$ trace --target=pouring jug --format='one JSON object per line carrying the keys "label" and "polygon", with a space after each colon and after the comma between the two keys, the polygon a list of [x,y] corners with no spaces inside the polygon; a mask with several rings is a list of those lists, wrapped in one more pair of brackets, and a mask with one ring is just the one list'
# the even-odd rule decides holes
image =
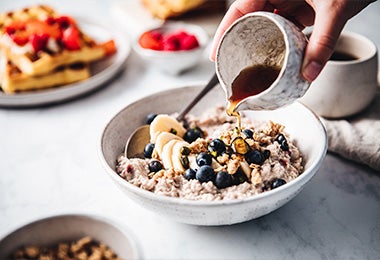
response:
{"label": "pouring jug", "polygon": [[238,102],[235,107],[235,111],[248,110],[273,110],[286,105],[290,104],[305,94],[309,87],[310,83],[303,78],[301,74],[301,69],[304,51],[307,43],[307,39],[303,32],[293,23],[279,15],[273,13],[260,11],[247,14],[234,22],[225,32],[217,48],[216,57],[216,72],[221,85],[225,92],[228,101],[233,93],[232,83],[242,70],[257,65],[274,66],[279,68],[278,76],[268,88],[258,94],[248,96]]}

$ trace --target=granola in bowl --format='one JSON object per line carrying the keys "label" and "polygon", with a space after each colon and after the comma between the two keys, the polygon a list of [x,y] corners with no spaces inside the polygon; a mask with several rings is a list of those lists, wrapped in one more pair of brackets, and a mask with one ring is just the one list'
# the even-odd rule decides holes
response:
{"label": "granola in bowl", "polygon": [[271,121],[261,122],[256,122],[247,117],[242,116],[242,129],[237,129],[235,120],[227,115],[224,107],[217,107],[199,116],[188,115],[186,119],[186,127],[172,116],[161,114],[155,117],[150,125],[150,143],[146,145],[144,152],[144,158],[128,158],[123,154],[117,158],[116,172],[127,181],[136,186],[154,193],[172,197],[177,197],[192,200],[204,200],[209,201],[243,199],[274,189],[297,178],[303,171],[303,157],[296,145],[286,132],[283,125]]}

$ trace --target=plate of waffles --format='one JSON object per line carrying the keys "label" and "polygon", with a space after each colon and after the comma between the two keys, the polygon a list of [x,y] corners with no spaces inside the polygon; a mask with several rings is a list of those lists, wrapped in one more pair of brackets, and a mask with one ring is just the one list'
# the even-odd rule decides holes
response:
{"label": "plate of waffles", "polygon": [[92,92],[104,85],[114,77],[124,66],[131,50],[130,44],[123,34],[119,33],[104,25],[82,17],[73,17],[59,14],[49,6],[40,5],[0,14],[0,107],[27,107],[40,106],[60,103],[80,97]]}

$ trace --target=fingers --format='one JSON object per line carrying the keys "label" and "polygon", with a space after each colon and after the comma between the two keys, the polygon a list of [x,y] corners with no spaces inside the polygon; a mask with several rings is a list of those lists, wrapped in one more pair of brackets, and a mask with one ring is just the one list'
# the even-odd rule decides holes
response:
{"label": "fingers", "polygon": [[339,6],[334,3],[329,4],[329,1],[321,1],[320,4],[315,6],[316,15],[314,25],[313,31],[306,49],[302,69],[302,74],[304,78],[310,82],[314,80],[318,76],[325,64],[329,59],[333,51],[339,36],[347,20],[339,10]]}
{"label": "fingers", "polygon": [[210,55],[210,59],[214,61],[216,52],[217,46],[221,38],[224,33],[234,21],[248,13],[261,10],[265,10],[269,11],[270,8],[266,1],[262,0],[257,1],[247,0],[236,0],[230,7],[226,14],[222,20],[215,34],[212,46],[211,54]]}

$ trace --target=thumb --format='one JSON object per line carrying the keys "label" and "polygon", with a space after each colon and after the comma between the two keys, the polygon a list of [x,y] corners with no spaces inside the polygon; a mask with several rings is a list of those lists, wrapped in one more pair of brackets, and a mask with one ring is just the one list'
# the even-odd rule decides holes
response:
{"label": "thumb", "polygon": [[304,58],[302,69],[302,74],[305,79],[310,82],[314,80],[319,74],[330,57],[334,50],[336,43],[343,28],[347,20],[343,16],[336,7],[328,5],[327,1],[320,6],[316,6],[316,13],[313,31],[306,48]]}

